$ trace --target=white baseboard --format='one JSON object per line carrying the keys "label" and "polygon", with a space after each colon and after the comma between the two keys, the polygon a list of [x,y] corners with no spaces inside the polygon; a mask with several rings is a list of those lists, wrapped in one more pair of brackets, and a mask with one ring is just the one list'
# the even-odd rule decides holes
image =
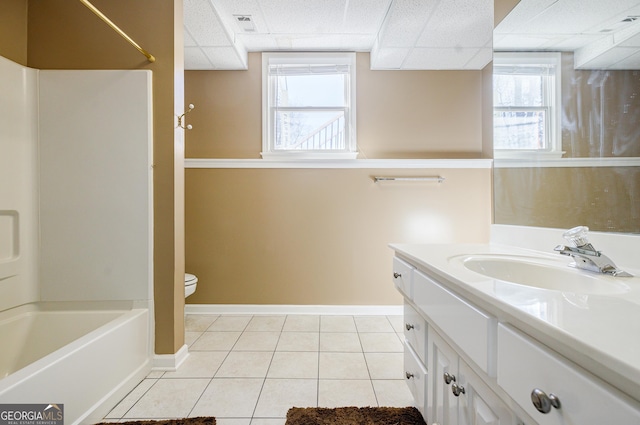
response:
{"label": "white baseboard", "polygon": [[185,304],[185,314],[296,314],[303,315],[307,314],[320,315],[403,315],[403,305],[386,305],[382,306],[360,305],[256,305],[234,304],[230,305],[226,304]]}
{"label": "white baseboard", "polygon": [[175,354],[158,354],[154,355],[153,359],[153,363],[152,370],[157,371],[176,371],[179,366],[186,360],[189,355],[188,347],[185,343]]}

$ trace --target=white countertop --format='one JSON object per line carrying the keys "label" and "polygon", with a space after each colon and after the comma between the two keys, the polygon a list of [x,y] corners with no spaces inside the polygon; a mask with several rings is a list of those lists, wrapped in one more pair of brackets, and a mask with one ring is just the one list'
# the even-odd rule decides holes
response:
{"label": "white countertop", "polygon": [[397,256],[405,258],[424,272],[436,278],[450,289],[497,317],[502,322],[510,323],[612,385],[640,401],[640,276],[640,270],[623,268],[636,277],[625,278],[596,275],[624,289],[621,293],[602,295],[570,293],[524,286],[489,278],[465,268],[459,256],[491,254],[528,257],[533,260],[568,269],[576,273],[591,273],[567,267],[571,259],[553,252],[549,253],[492,244],[392,244]]}

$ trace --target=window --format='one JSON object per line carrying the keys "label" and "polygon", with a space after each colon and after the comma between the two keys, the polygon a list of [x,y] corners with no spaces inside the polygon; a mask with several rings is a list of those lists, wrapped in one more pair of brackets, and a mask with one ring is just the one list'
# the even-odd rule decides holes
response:
{"label": "window", "polygon": [[494,154],[496,158],[512,157],[517,158],[536,156],[561,156],[560,107],[560,53],[495,53],[494,58],[493,81],[494,129]]}
{"label": "window", "polygon": [[263,53],[263,158],[339,158],[352,159],[357,157],[355,131],[355,53]]}

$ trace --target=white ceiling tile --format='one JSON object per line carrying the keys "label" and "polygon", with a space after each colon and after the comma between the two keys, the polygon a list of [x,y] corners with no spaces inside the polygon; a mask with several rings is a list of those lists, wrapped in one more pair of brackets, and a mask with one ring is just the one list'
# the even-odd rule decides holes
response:
{"label": "white ceiling tile", "polygon": [[341,31],[346,34],[368,34],[372,35],[377,34],[391,4],[391,0],[350,0],[346,9],[344,25]]}
{"label": "white ceiling tile", "polygon": [[635,34],[637,35],[633,36],[618,44],[621,47],[633,47],[640,48],[640,34]]}
{"label": "white ceiling tile", "polygon": [[402,69],[411,70],[425,69],[426,70],[445,70],[464,69],[465,64],[470,61],[479,49],[451,48],[438,49],[430,48],[413,48],[404,62]]}
{"label": "white ceiling tile", "polygon": [[184,46],[187,47],[192,47],[197,46],[197,44],[186,27],[184,29]]}
{"label": "white ceiling tile", "polygon": [[616,47],[603,52],[603,53],[585,62],[576,65],[576,69],[625,69],[620,63],[624,63],[627,58],[633,57],[634,53],[637,53],[637,49],[633,48],[626,48]]}
{"label": "white ceiling tile", "polygon": [[438,4],[416,44],[417,47],[482,47],[493,38],[493,0],[449,0]]}
{"label": "white ceiling tile", "polygon": [[485,68],[493,59],[493,52],[492,48],[488,47],[484,47],[477,50],[474,56],[465,64],[464,69],[471,70],[480,70]]}
{"label": "white ceiling tile", "polygon": [[[611,66],[608,66],[608,69],[633,70],[637,70],[640,69],[640,51],[637,49],[629,49],[629,56]],[[615,48],[618,49],[624,49],[622,48]]]}
{"label": "white ceiling tile", "polygon": [[266,34],[256,34],[244,33],[242,34],[238,34],[237,37],[244,45],[247,51],[251,52],[272,51],[278,49],[278,44],[276,38],[270,35]]}
{"label": "white ceiling tile", "polygon": [[280,34],[326,34],[341,31],[344,20],[346,0],[301,1],[297,0],[261,0],[261,7],[271,33]]}
{"label": "white ceiling tile", "polygon": [[222,24],[213,10],[208,0],[184,0],[185,26],[200,46],[219,46],[232,45],[224,28]]}
{"label": "white ceiling tile", "polygon": [[202,49],[205,54],[214,65],[217,70],[247,70],[247,56],[245,51],[243,55],[238,53],[237,50],[232,47],[206,47]]}
{"label": "white ceiling tile", "polygon": [[379,48],[372,51],[370,57],[370,68],[373,70],[386,70],[401,69],[403,63],[410,50],[409,48]]}
{"label": "white ceiling tile", "polygon": [[209,60],[201,49],[197,47],[185,47],[184,52],[184,60],[185,70],[190,70],[213,69],[213,64]]}
{"label": "white ceiling tile", "polygon": [[412,47],[422,31],[434,8],[436,2],[420,0],[394,0],[380,33],[379,43],[383,47]]}

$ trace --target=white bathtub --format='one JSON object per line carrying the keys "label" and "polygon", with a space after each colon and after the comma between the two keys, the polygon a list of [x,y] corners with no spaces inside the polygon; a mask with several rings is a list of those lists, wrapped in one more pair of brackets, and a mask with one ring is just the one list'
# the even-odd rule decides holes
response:
{"label": "white bathtub", "polygon": [[0,403],[37,403],[64,404],[65,425],[80,423],[92,423],[98,421],[123,397],[148,374],[150,367],[149,311],[145,308],[132,308],[131,303],[108,304],[104,303],[84,305],[64,303],[40,303],[21,306],[0,313]]}

